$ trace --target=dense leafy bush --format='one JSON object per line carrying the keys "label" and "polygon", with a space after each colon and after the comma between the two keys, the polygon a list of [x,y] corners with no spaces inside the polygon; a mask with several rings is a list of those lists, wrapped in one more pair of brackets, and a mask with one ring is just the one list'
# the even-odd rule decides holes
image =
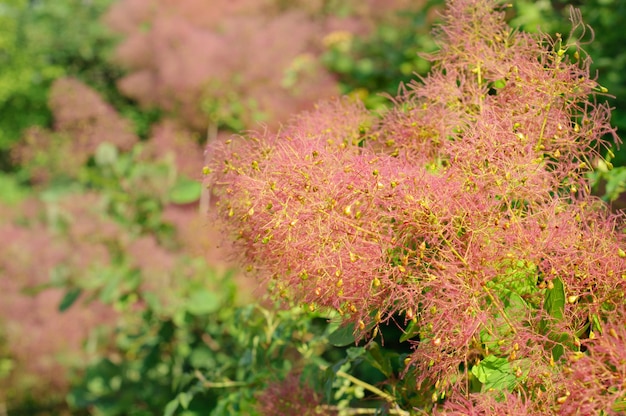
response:
{"label": "dense leafy bush", "polygon": [[[207,266],[207,241],[182,232],[198,220],[198,211],[185,205],[199,199],[200,185],[185,175],[188,170],[199,172],[202,160],[201,151],[191,137],[178,135],[175,128],[164,125],[155,130],[155,140],[139,144],[128,121],[124,119],[92,89],[73,78],[61,78],[54,82],[49,99],[54,118],[54,131],[39,127],[28,131],[25,140],[12,150],[20,164],[22,177],[29,177],[32,187],[26,188],[13,177],[3,176],[0,234],[7,242],[0,256],[1,281],[2,353],[3,371],[0,377],[2,400],[12,410],[31,399],[39,406],[64,394],[72,380],[71,371],[84,369],[91,360],[112,355],[115,347],[99,334],[97,326],[106,325],[103,335],[118,326],[129,333],[136,330],[136,314],[148,296],[153,315],[158,305],[170,305],[175,299],[160,300],[166,292],[185,296],[202,282],[217,281],[220,274]],[[174,150],[187,158],[178,160],[169,153]]]}
{"label": "dense leafy bush", "polygon": [[[404,332],[400,337],[413,347],[397,372],[387,372],[386,390],[379,392],[399,414],[424,411],[446,414],[498,414],[514,408],[517,414],[618,414],[625,406],[624,361],[626,258],[622,216],[614,216],[590,192],[587,174],[599,157],[604,137],[614,135],[608,105],[595,102],[606,91],[589,73],[590,62],[576,37],[531,35],[509,29],[495,1],[460,0],[450,2],[443,24],[437,31],[438,52],[432,55],[433,71],[422,83],[413,82],[394,100],[394,108],[378,119],[360,104],[347,100],[326,103],[298,117],[278,133],[264,133],[226,141],[209,148],[208,183],[218,197],[218,215],[250,270],[266,281],[274,293],[313,310],[335,310],[357,339],[369,342],[387,325],[396,323]],[[573,34],[583,25],[577,12],[572,12]],[[409,382],[412,387],[407,403],[400,397]]]}
{"label": "dense leafy bush", "polygon": [[120,76],[120,70],[107,63],[107,55],[113,44],[113,39],[98,22],[98,18],[110,4],[112,0],[98,0],[87,2],[80,0],[45,1],[3,0],[0,4],[0,69],[0,106],[3,116],[0,122],[0,167],[5,168],[9,165],[8,150],[20,137],[24,129],[34,126],[48,127],[51,122],[51,114],[47,107],[48,89],[53,81],[62,76],[77,76],[109,95],[119,97],[109,86],[113,79]]}

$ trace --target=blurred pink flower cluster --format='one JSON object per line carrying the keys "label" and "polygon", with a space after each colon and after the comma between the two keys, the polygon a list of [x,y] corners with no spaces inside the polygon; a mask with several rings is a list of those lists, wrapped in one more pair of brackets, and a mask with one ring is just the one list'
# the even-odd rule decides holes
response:
{"label": "blurred pink flower cluster", "polygon": [[302,381],[302,376],[296,372],[291,372],[284,380],[272,382],[269,386],[257,394],[257,410],[261,416],[285,415],[289,414],[307,416],[333,416],[337,415],[337,411],[324,406],[322,402],[321,394],[317,393],[312,387]]}
{"label": "blurred pink flower cluster", "polygon": [[106,19],[109,26],[125,37],[117,50],[116,59],[130,71],[119,83],[120,90],[144,105],[162,108],[183,121],[188,128],[204,133],[209,125],[218,123],[233,128],[252,128],[260,122],[275,126],[295,112],[310,108],[313,102],[340,93],[333,75],[323,68],[318,58],[324,47],[322,40],[326,35],[341,33],[348,36],[362,35],[372,29],[375,22],[393,11],[417,6],[407,1],[351,1],[333,6],[321,1],[304,1],[252,0],[235,2],[222,0],[208,2],[196,0],[168,1],[156,3],[150,0],[122,0],[113,6]]}
{"label": "blurred pink flower cluster", "polygon": [[11,401],[11,395],[26,391],[34,395],[41,393],[49,395],[68,387],[70,369],[85,365],[90,356],[81,347],[96,326],[112,322],[116,315],[111,309],[97,302],[71,309],[62,315],[58,309],[66,289],[55,286],[65,279],[77,279],[89,269],[109,263],[109,254],[103,242],[117,233],[115,224],[99,219],[89,207],[95,202],[94,194],[69,198],[65,201],[70,209],[57,221],[74,223],[68,237],[64,236],[45,224],[45,217],[59,214],[60,206],[47,206],[34,199],[28,200],[6,214],[0,223],[0,234],[5,242],[0,253],[0,268],[4,277],[0,280],[0,316],[1,334],[5,341],[6,357],[11,358],[15,366],[7,379],[3,379],[0,385],[7,396],[0,395],[2,399]]}
{"label": "blurred pink flower cluster", "polygon": [[50,90],[49,105],[54,117],[54,126],[53,131],[39,127],[33,127],[26,131],[22,140],[13,150],[13,155],[16,162],[29,168],[31,173],[31,180],[37,183],[44,183],[59,174],[76,175],[78,171],[96,151],[99,145],[104,142],[111,143],[121,150],[130,150],[138,140],[129,121],[120,116],[110,104],[106,103],[98,93],[77,79],[69,78],[61,78],[54,82]]}

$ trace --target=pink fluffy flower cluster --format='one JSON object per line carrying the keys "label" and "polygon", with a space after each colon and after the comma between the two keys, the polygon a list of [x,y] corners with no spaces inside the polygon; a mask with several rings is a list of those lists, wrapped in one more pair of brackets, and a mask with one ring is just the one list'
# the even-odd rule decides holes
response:
{"label": "pink fluffy flower cluster", "polygon": [[[626,247],[622,219],[591,194],[586,176],[600,157],[607,135],[618,140],[609,123],[610,109],[596,100],[605,91],[589,74],[589,59],[579,47],[585,27],[576,13],[571,14],[574,28],[569,38],[528,35],[508,28],[497,2],[490,0],[450,0],[442,25],[435,32],[440,49],[431,59],[434,67],[429,77],[401,88],[392,108],[383,114],[372,114],[359,103],[345,99],[319,104],[314,111],[297,116],[278,132],[254,133],[212,145],[208,150],[207,183],[218,199],[216,213],[246,265],[268,281],[274,293],[311,308],[333,308],[354,327],[357,337],[372,337],[378,326],[391,320],[415,331],[414,348],[406,367],[419,381],[435,387],[435,394],[462,389],[463,393],[445,402],[450,411],[490,405],[471,399],[465,372],[488,357],[507,360],[512,377],[507,401],[520,401],[519,390],[532,397],[536,412],[544,406],[566,406],[571,397],[584,391],[585,381],[575,374],[603,373],[590,384],[606,383],[590,406],[605,410],[626,393],[626,384],[617,381],[626,356],[625,351],[607,353],[608,344],[623,343],[623,329],[608,331],[626,320]],[[593,353],[621,355],[621,365],[608,370]],[[576,360],[584,349],[590,358]]]}

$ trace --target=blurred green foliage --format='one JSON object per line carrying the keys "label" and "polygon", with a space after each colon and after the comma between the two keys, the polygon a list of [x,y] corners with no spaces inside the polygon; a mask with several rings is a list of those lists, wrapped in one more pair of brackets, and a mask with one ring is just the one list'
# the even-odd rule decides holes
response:
{"label": "blurred green foliage", "polygon": [[[228,275],[219,276],[200,261],[193,261],[186,271],[202,277],[189,279],[185,276],[172,276],[180,282],[177,289],[169,293],[168,306],[163,305],[152,292],[135,290],[133,301],[129,301],[129,294],[107,299],[117,304],[117,308],[125,317],[115,329],[111,350],[115,355],[103,355],[88,367],[68,397],[69,403],[74,409],[91,409],[95,414],[108,415],[126,415],[133,408],[132,414],[141,415],[161,414],[168,403],[194,376],[186,371],[193,366],[208,366],[215,371],[229,364],[234,358],[230,353],[235,345],[225,343],[222,320],[232,313],[232,303],[234,299],[234,286]],[[199,394],[194,397],[193,406],[204,410],[217,399],[212,394]],[[112,270],[112,275],[121,275],[123,279],[133,280],[133,270]],[[132,311],[136,309],[136,300],[146,304],[133,318]]]}
{"label": "blurred green foliage", "polygon": [[436,10],[444,4],[441,0],[428,0],[421,9],[399,13],[393,21],[381,23],[370,36],[362,37],[340,36],[335,39],[330,39],[327,52],[322,56],[322,61],[330,70],[338,75],[344,93],[357,95],[371,108],[379,108],[388,104],[388,98],[380,94],[384,93],[394,96],[397,92],[399,82],[407,83],[416,78],[416,75],[425,75],[430,68],[430,63],[419,55],[432,52],[437,48],[430,35]]}
{"label": "blurred green foliage", "polygon": [[[58,178],[39,190],[39,197],[44,205],[44,224],[60,243],[70,243],[78,234],[74,231],[97,219],[96,232],[81,242],[81,264],[77,266],[71,258],[56,265],[51,271],[49,283],[29,290],[35,294],[48,288],[61,288],[66,292],[58,307],[61,312],[71,309],[76,302],[87,304],[96,301],[116,310],[118,318],[112,328],[94,328],[94,336],[86,345],[88,352],[95,357],[94,363],[85,369],[75,368],[77,376],[76,387],[70,397],[70,403],[76,409],[97,409],[98,414],[128,414],[129,409],[137,409],[138,414],[157,414],[173,396],[172,381],[177,374],[181,376],[185,360],[206,332],[200,321],[212,315],[224,304],[231,305],[235,296],[231,274],[218,273],[209,266],[204,259],[186,254],[172,224],[162,217],[165,205],[199,199],[201,187],[189,185],[188,179],[178,176],[171,161],[148,161],[142,158],[143,145],[139,144],[130,152],[120,154],[114,146],[104,141],[97,150],[91,162],[82,168],[77,177]],[[2,175],[0,185],[8,193],[3,193],[3,202],[13,204],[20,202],[29,189]],[[153,252],[140,251],[133,254],[128,245],[142,238],[154,239]],[[171,257],[172,269],[156,270],[140,266],[151,263],[150,256],[160,256],[161,264],[168,264],[166,257]],[[105,251],[108,263],[102,265],[100,256],[90,257],[93,249]],[[62,208],[68,204],[76,205],[70,214]],[[13,405],[18,413],[23,405]]]}

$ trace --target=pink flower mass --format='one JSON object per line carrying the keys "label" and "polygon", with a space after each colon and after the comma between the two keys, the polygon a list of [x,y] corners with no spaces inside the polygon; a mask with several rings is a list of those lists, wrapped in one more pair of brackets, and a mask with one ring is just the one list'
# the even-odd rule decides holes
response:
{"label": "pink flower mass", "polygon": [[[590,193],[587,174],[608,145],[606,136],[620,142],[609,122],[611,109],[598,102],[606,91],[589,74],[589,59],[580,47],[585,27],[576,11],[572,13],[573,33],[555,39],[517,32],[506,25],[503,8],[493,0],[451,0],[436,34],[440,50],[430,57],[434,68],[429,76],[402,87],[390,110],[376,115],[357,102],[346,99],[321,103],[313,110],[295,117],[277,132],[266,131],[211,144],[208,149],[207,184],[218,199],[216,214],[245,264],[279,296],[312,309],[335,309],[346,324],[353,324],[357,339],[371,337],[378,327],[392,320],[403,328],[413,322],[418,329],[404,374],[423,384],[436,385],[435,393],[454,392],[439,411],[448,414],[499,414],[505,403],[525,414],[538,414],[549,408],[569,414],[618,414],[615,403],[625,398],[624,361],[626,262],[623,215],[611,214],[605,205]],[[470,372],[479,379],[486,363],[504,360],[510,381],[500,396],[470,394],[468,383]],[[584,399],[585,389],[594,389],[594,399]]]}

